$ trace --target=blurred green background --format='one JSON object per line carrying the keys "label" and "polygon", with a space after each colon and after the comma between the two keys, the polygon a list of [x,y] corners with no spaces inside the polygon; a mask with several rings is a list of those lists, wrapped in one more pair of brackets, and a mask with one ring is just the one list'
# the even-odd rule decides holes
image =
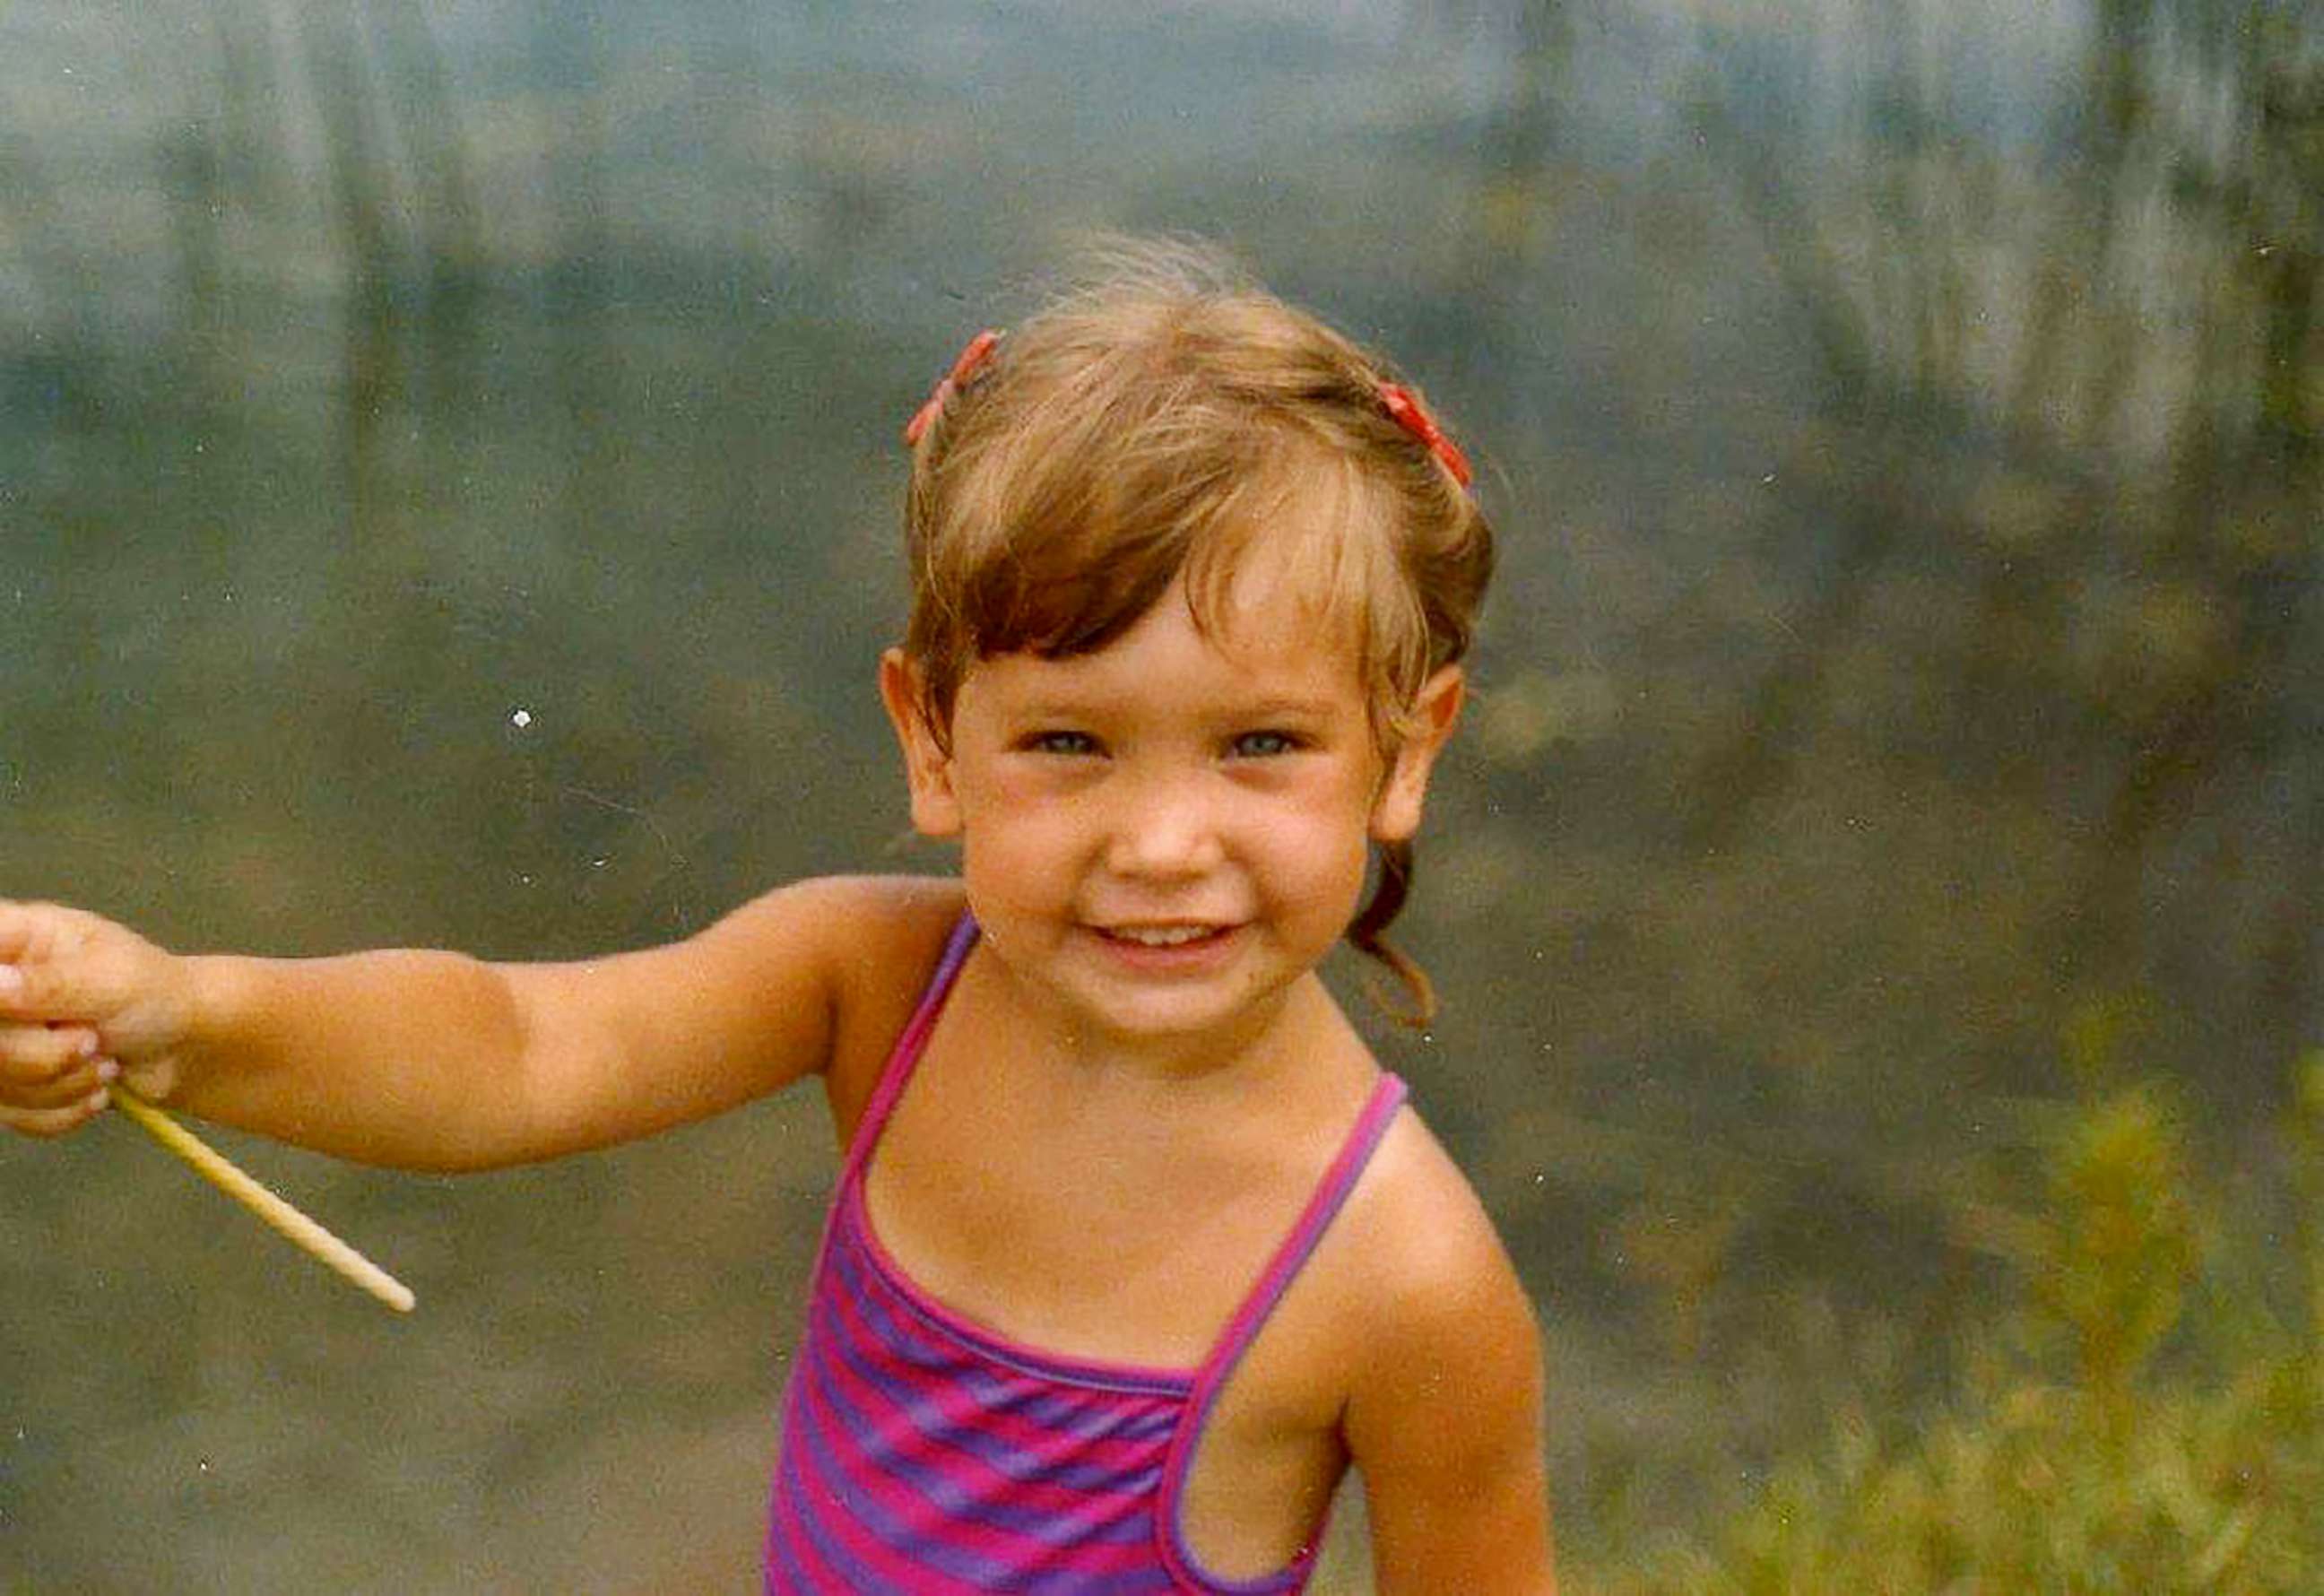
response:
{"label": "blurred green background", "polygon": [[[897,429],[968,331],[1018,312],[1089,230],[1198,233],[1406,365],[1475,456],[1505,546],[1468,725],[1438,791],[1406,935],[1447,1000],[1434,1032],[1379,1038],[1503,1226],[1549,1333],[1554,1476],[1569,1580],[1577,1589],[2286,1591],[2319,1575],[2318,1175],[2324,1041],[2324,13],[2297,0],[1240,0],[997,5],[603,0],[11,0],[0,18],[0,895],[67,897],[185,947],[308,953],[393,942],[546,957],[682,935],[772,881],[832,869],[943,867],[907,826],[871,667],[901,621]],[[832,1162],[820,1107],[805,1095],[613,1154],[459,1181],[381,1175],[223,1135],[222,1144],[418,1287],[418,1316],[395,1322],[260,1231],[121,1125],[0,1149],[0,1591],[742,1591],[752,1582],[774,1404]],[[1351,1512],[1326,1588],[1363,1590]]]}

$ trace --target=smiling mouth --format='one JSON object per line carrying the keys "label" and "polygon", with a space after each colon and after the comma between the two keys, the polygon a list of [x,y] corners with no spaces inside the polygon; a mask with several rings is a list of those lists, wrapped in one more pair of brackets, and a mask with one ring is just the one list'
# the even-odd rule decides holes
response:
{"label": "smiling mouth", "polygon": [[1231,927],[1204,924],[1163,925],[1097,927],[1099,935],[1110,940],[1140,947],[1160,949],[1178,948],[1220,938],[1231,930]]}

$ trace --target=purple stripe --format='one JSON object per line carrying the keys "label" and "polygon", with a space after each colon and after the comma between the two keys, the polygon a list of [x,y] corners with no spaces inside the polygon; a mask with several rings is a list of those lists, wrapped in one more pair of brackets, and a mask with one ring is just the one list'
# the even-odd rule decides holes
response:
{"label": "purple stripe", "polygon": [[[986,1566],[999,1568],[1009,1582],[999,1589],[1020,1590],[1024,1575],[1047,1568],[1073,1568],[1080,1549],[1139,1545],[1152,1536],[1152,1523],[1141,1502],[1092,1499],[1102,1510],[1077,1515],[1062,1511],[1034,1512],[1028,1526],[1024,1513],[1003,1510],[1006,1504],[978,1497],[973,1486],[903,1462],[875,1444],[883,1425],[851,1407],[841,1393],[818,1379],[811,1396],[830,1400],[830,1420],[861,1446],[866,1468],[911,1491],[944,1517],[918,1541],[907,1543],[883,1536],[902,1552],[944,1544],[964,1559],[982,1559]],[[1019,1544],[1004,1566],[971,1548],[958,1547],[945,1538],[945,1527],[967,1523],[980,1524],[1017,1537]],[[811,1408],[807,1417],[816,1427],[808,1444],[829,1452],[834,1439],[821,1413]],[[831,1490],[834,1496],[843,1495],[847,1478],[842,1476]],[[879,1535],[881,1527],[868,1522],[865,1527]]]}
{"label": "purple stripe", "polygon": [[[1002,1408],[1038,1426],[1084,1439],[1159,1440],[1167,1438],[1190,1388],[1125,1391],[1111,1384],[1090,1388],[1040,1369],[1020,1369],[1013,1361],[996,1358],[980,1344],[961,1342],[945,1325],[932,1324],[911,1310],[911,1301],[894,1291],[869,1254],[847,1243],[854,1239],[844,1229],[832,1249],[828,1263],[851,1307],[898,1361],[920,1371],[926,1380],[967,1379],[982,1407]],[[818,1315],[838,1313],[835,1304],[818,1305]]]}
{"label": "purple stripe", "polygon": [[[803,1345],[784,1395],[782,1432],[770,1508],[766,1576],[770,1594],[811,1596],[829,1587],[829,1582],[812,1573],[801,1562],[802,1551],[790,1524],[801,1525],[811,1540],[819,1540],[821,1526],[814,1521],[810,1493],[814,1481],[802,1464],[799,1449],[792,1441],[803,1428],[803,1384],[808,1348]],[[788,1585],[778,1583],[778,1574],[793,1582]],[[827,1568],[829,1564],[818,1557],[818,1565]]]}
{"label": "purple stripe", "polygon": [[1029,1579],[1009,1587],[1010,1596],[1148,1596],[1155,1592],[1174,1592],[1182,1589],[1172,1574],[1157,1564],[1146,1567],[1108,1575],[1098,1575],[1063,1568],[1034,1572]]}
{"label": "purple stripe", "polygon": [[843,1589],[855,1592],[875,1590],[875,1576],[862,1566],[824,1524],[809,1493],[816,1482],[804,1479],[787,1499],[789,1521],[797,1524],[823,1573],[809,1573],[799,1559],[800,1547],[796,1536],[778,1536],[773,1544],[800,1592],[813,1594]]}
{"label": "purple stripe", "polygon": [[[1044,1468],[1038,1455],[1021,1453],[950,1422],[932,1425],[913,1410],[917,1405],[868,1380],[895,1405],[899,1417],[931,1446],[974,1458],[1000,1476],[1016,1482],[1038,1481],[1062,1491],[1100,1496],[1136,1508],[1137,1496],[1157,1482],[1162,1461],[1158,1446],[1152,1462],[1135,1469],[1111,1469],[1084,1464]],[[883,1440],[890,1431],[878,1416],[863,1411],[831,1377],[828,1366],[820,1362],[811,1373],[815,1393],[843,1421],[861,1445],[879,1448],[881,1462],[931,1499],[964,1505],[975,1490],[939,1462],[909,1460]],[[1037,1533],[1043,1509],[1003,1510],[1006,1504],[995,1503],[990,1524],[1018,1533]],[[843,1351],[839,1357],[862,1379],[865,1372]]]}
{"label": "purple stripe", "polygon": [[[954,1449],[980,1459],[995,1471],[1024,1478],[1050,1478],[1077,1489],[1107,1489],[1161,1461],[1180,1407],[1123,1419],[1098,1409],[1078,1426],[1043,1425],[1033,1410],[1054,1406],[1056,1399],[1020,1381],[1008,1382],[973,1366],[938,1364],[937,1379],[918,1382],[900,1380],[880,1359],[892,1349],[847,1334],[844,1324],[833,1324],[816,1361],[825,1370],[835,1358],[861,1383],[877,1392],[925,1434],[958,1444]],[[1108,1443],[1108,1454],[1130,1454],[1125,1462],[1079,1462],[1068,1472],[1041,1462],[1047,1442],[1087,1450],[1096,1443]],[[1018,1425],[1036,1432],[1033,1438],[1022,1444],[974,1427],[974,1412],[1007,1414]],[[948,1416],[939,1409],[945,1391],[955,1391],[973,1411],[970,1416]],[[1133,1426],[1144,1434],[1122,1434]],[[858,1311],[876,1312],[864,1304]]]}
{"label": "purple stripe", "polygon": [[[1080,1462],[1060,1465],[936,1411],[935,1399],[926,1392],[900,1391],[848,1340],[835,1337],[826,1355],[843,1362],[861,1382],[883,1395],[918,1435],[937,1445],[978,1460],[994,1472],[1019,1481],[1038,1480],[1066,1490],[1112,1494],[1144,1493],[1158,1482],[1169,1431],[1176,1422],[1176,1410],[1160,1416],[1167,1421],[1142,1449],[1151,1459],[1130,1468]],[[879,1433],[878,1422],[860,1410],[831,1379],[825,1357],[818,1356],[810,1368],[818,1392],[846,1416],[856,1436],[867,1443]],[[961,1370],[957,1377],[982,1410],[1024,1404],[1019,1400],[993,1401],[987,1379],[975,1370]],[[924,1494],[937,1495],[937,1488],[924,1476],[930,1465],[911,1463],[891,1454],[885,1461],[908,1473]],[[996,1518],[987,1521],[1011,1530],[1028,1531],[1034,1527],[1016,1518]],[[959,1489],[947,1481],[945,1490]]]}
{"label": "purple stripe", "polygon": [[848,1474],[810,1403],[802,1407],[801,1439],[814,1468],[814,1494],[848,1514],[882,1545],[927,1568],[984,1590],[1005,1590],[1012,1571],[974,1551],[942,1541],[940,1530],[925,1529],[905,1523]]}
{"label": "purple stripe", "polygon": [[[776,1500],[778,1516],[770,1520],[770,1555],[779,1556],[799,1591],[813,1596],[842,1589],[851,1591],[876,1591],[879,1575],[868,1568],[835,1536],[821,1516],[830,1510],[830,1496],[817,1477],[807,1472],[798,1460],[798,1449],[788,1444]],[[785,1533],[786,1521],[797,1524],[808,1543],[802,1548],[796,1536]],[[802,1553],[812,1554],[817,1573],[810,1570],[802,1560]],[[769,1584],[772,1590],[775,1569],[770,1562]],[[786,1441],[799,1431],[795,1425],[787,1430]]]}
{"label": "purple stripe", "polygon": [[964,1345],[994,1363],[1015,1369],[1047,1381],[1127,1394],[1179,1398],[1193,1390],[1197,1371],[1072,1359],[1021,1344],[975,1324],[918,1287],[887,1252],[870,1225],[860,1178],[844,1186],[835,1203],[832,1225],[844,1228],[865,1268],[912,1315],[945,1339]]}
{"label": "purple stripe", "polygon": [[985,1357],[928,1326],[870,1269],[855,1248],[835,1245],[829,1261],[832,1282],[839,1287],[818,1303],[816,1317],[826,1344],[853,1358],[867,1345],[877,1349],[890,1366],[855,1365],[859,1377],[890,1389],[898,1399],[925,1400],[925,1394],[949,1386],[960,1387],[978,1408],[1008,1414],[1028,1427],[1086,1442],[1111,1439],[1130,1444],[1167,1437],[1184,1395],[1139,1396],[1128,1403],[1110,1390],[1058,1389],[1039,1375]]}
{"label": "purple stripe", "polygon": [[798,1517],[785,1512],[790,1499],[779,1480],[766,1545],[766,1568],[765,1589],[768,1596],[811,1596],[814,1588],[797,1559],[790,1535],[785,1532],[786,1518]]}

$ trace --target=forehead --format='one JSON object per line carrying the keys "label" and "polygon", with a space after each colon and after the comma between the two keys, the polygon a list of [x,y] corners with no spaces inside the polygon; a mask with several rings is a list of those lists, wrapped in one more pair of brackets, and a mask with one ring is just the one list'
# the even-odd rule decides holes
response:
{"label": "forehead", "polygon": [[1130,628],[1102,648],[1072,655],[1047,656],[1020,652],[994,656],[973,665],[962,687],[963,700],[976,697],[1013,704],[1102,700],[1128,706],[1214,708],[1261,704],[1360,713],[1365,697],[1355,641],[1329,617],[1282,590],[1237,582],[1227,586],[1206,612],[1197,608],[1182,577]]}
{"label": "forehead", "polygon": [[1269,515],[1225,530],[1199,551],[1179,576],[1169,596],[1191,612],[1194,624],[1229,652],[1323,651],[1342,654],[1351,663],[1361,651],[1365,620],[1379,595],[1373,592],[1383,567],[1374,508],[1345,478],[1327,476],[1305,495],[1278,501]]}

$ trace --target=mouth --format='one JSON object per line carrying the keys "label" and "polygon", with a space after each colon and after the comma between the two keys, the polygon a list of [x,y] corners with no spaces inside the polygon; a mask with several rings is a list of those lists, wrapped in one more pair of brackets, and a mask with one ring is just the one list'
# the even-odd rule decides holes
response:
{"label": "mouth", "polygon": [[1197,922],[1160,922],[1093,927],[1097,935],[1106,941],[1127,947],[1162,951],[1187,949],[1221,941],[1233,931],[1233,926]]}

